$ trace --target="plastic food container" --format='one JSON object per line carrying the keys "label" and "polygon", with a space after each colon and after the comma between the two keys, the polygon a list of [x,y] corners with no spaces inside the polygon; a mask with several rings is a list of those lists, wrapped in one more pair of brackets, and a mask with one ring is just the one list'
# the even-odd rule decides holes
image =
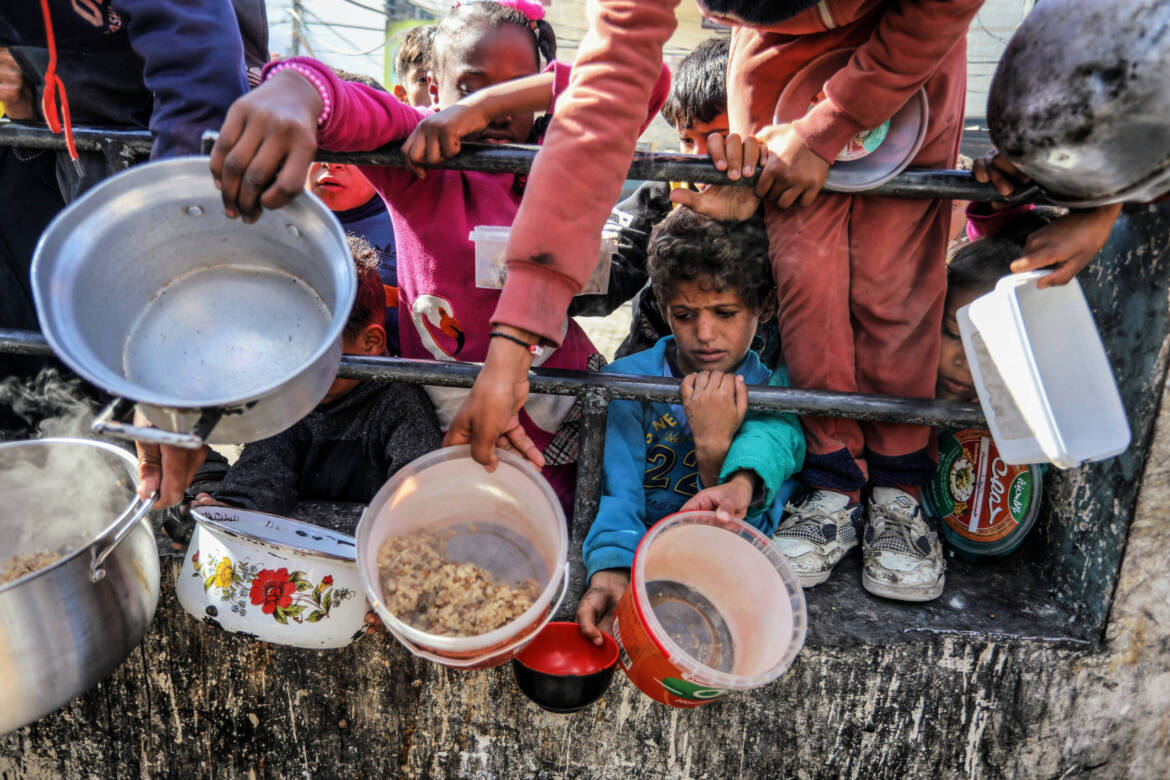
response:
{"label": "plastic food container", "polygon": [[[390,633],[414,654],[449,667],[471,669],[499,665],[513,658],[548,622],[563,600],[568,583],[566,522],[556,494],[536,469],[514,453],[498,450],[499,465],[492,474],[471,458],[469,445],[440,449],[422,456],[398,471],[378,492],[361,517],[356,536],[358,570],[365,593]],[[517,585],[529,577],[538,583],[539,595],[530,608],[512,622],[487,633],[471,636],[442,636],[420,630],[391,613],[385,605],[377,561],[378,552],[388,538],[422,529],[455,531],[446,543],[446,557],[453,562],[470,562],[490,572],[498,580]]]}
{"label": "plastic food container", "polygon": [[938,467],[932,480],[924,487],[923,500],[928,513],[941,520],[946,541],[961,559],[975,562],[1000,558],[1016,550],[1034,526],[1040,508],[1042,492],[1042,476],[1040,467],[1035,465],[1009,465],[1003,461],[989,431],[982,429],[967,429],[940,434]]}
{"label": "plastic food container", "polygon": [[1118,455],[1130,445],[1130,429],[1107,356],[1082,291],[1075,278],[1064,286],[1039,289],[1035,283],[1050,271],[1037,271],[1001,278],[995,289],[958,311],[957,318],[970,369],[988,425],[1004,464],[1052,463],[1063,469]]}
{"label": "plastic food container", "polygon": [[619,663],[635,685],[653,700],[679,708],[697,707],[731,691],[756,688],[774,680],[787,670],[804,644],[807,625],[806,605],[798,580],[782,553],[754,528],[737,520],[721,522],[710,512],[682,512],[662,519],[644,536],[636,552],[629,587],[618,604],[612,634],[619,647]]}
{"label": "plastic food container", "polygon": [[[476,286],[480,288],[495,289],[502,289],[507,275],[505,253],[511,227],[489,226],[477,226],[469,233],[469,238],[475,245]],[[598,264],[593,273],[578,295],[603,294],[608,290],[611,257],[617,250],[617,237],[615,233],[603,231]]]}
{"label": "plastic food container", "polygon": [[578,711],[600,699],[610,685],[617,664],[618,648],[612,636],[603,633],[603,644],[600,648],[585,638],[576,622],[551,622],[511,662],[518,687],[529,699],[544,709],[556,713],[569,713]]}
{"label": "plastic food container", "polygon": [[[915,157],[925,138],[929,115],[925,89],[919,89],[887,122],[858,134],[842,151],[829,169],[825,184],[840,192],[861,192],[881,185],[903,171]],[[779,98],[773,119],[776,124],[791,122],[805,115],[823,93],[826,82],[847,64],[855,49],[847,48],[829,52],[814,60],[791,79]]]}

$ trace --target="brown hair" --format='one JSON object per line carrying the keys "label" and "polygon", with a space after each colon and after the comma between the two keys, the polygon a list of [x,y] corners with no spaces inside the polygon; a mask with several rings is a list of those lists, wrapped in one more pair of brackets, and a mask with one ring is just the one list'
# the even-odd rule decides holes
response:
{"label": "brown hair", "polygon": [[384,324],[386,304],[386,295],[379,272],[380,253],[365,239],[353,234],[347,234],[347,239],[356,268],[358,281],[355,301],[343,332],[344,339],[351,341],[357,338],[363,329],[372,324]]}
{"label": "brown hair", "polygon": [[419,68],[430,71],[431,65],[435,25],[425,25],[413,28],[403,38],[397,50],[395,57],[395,67],[396,75],[399,81],[404,81],[411,69]]}

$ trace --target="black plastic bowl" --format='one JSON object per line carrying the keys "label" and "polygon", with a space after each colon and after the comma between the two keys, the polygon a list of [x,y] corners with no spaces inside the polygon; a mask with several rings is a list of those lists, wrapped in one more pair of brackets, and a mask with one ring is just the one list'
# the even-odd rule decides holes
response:
{"label": "black plastic bowl", "polygon": [[549,711],[557,713],[569,713],[577,711],[595,702],[603,695],[610,685],[618,659],[618,646],[611,636],[604,634],[604,644],[598,648],[581,634],[578,624],[574,622],[551,622],[511,661],[518,686],[534,703]]}

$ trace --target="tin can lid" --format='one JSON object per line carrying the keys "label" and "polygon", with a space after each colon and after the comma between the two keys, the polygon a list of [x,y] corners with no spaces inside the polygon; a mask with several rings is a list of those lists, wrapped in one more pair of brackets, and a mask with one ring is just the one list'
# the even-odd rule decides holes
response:
{"label": "tin can lid", "polygon": [[1035,465],[1008,465],[1002,460],[989,431],[977,428],[940,433],[938,468],[923,494],[926,511],[942,520],[943,532],[948,544],[965,557],[995,558],[1007,555],[1018,547],[1034,525],[1040,507],[1042,488],[1041,470]]}

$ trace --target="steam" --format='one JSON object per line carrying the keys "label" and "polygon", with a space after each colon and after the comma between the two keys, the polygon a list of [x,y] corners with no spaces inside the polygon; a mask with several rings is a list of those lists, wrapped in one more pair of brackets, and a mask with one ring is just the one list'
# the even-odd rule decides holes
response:
{"label": "steam", "polygon": [[92,542],[133,500],[133,482],[125,462],[110,452],[80,443],[38,443],[34,440],[50,437],[89,438],[89,426],[97,410],[83,394],[78,380],[65,380],[51,367],[27,382],[13,377],[0,381],[0,402],[28,423],[35,435],[33,440],[0,446],[0,560],[13,555],[45,551],[66,554]]}

